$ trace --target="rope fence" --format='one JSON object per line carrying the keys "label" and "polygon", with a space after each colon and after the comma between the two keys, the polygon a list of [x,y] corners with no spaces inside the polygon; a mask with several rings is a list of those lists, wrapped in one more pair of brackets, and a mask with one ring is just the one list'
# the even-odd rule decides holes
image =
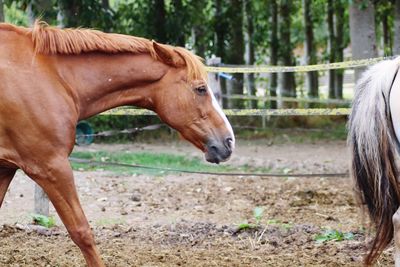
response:
{"label": "rope fence", "polygon": [[365,67],[370,65],[375,64],[381,61],[395,58],[397,56],[391,56],[389,57],[381,57],[365,59],[345,61],[341,62],[311,65],[293,66],[235,66],[231,65],[217,66],[207,66],[206,68],[208,72],[216,73],[220,72],[231,73],[272,73],[295,72],[323,71],[337,69],[356,68]]}
{"label": "rope fence", "polygon": [[349,105],[351,104],[351,100],[341,99],[327,99],[313,98],[309,98],[283,97],[279,97],[281,96],[275,97],[269,96],[267,97],[263,96],[241,95],[237,94],[234,94],[230,95],[222,95],[223,98],[232,99],[254,100],[267,102],[265,101],[274,101],[295,102],[313,103],[330,104],[345,105]]}
{"label": "rope fence", "polygon": [[[350,108],[313,108],[311,109],[223,109],[224,113],[228,116],[342,116],[350,114]],[[139,115],[144,116],[156,115],[156,113],[152,111],[142,109],[128,108],[116,108],[111,110],[101,113],[101,115],[106,115],[129,116],[137,116]]]}

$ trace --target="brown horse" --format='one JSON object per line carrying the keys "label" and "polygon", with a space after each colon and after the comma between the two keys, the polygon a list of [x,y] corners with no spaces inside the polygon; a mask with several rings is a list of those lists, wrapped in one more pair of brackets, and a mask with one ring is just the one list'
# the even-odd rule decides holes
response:
{"label": "brown horse", "polygon": [[185,49],[160,44],[141,38],[84,29],[57,29],[38,22],[31,29],[0,23],[0,204],[17,169],[21,169],[31,178],[42,187],[49,197],[74,242],[79,246],[89,266],[104,266],[96,248],[89,225],[79,202],[68,157],[73,149],[77,122],[111,108],[124,105],[133,105],[155,111],[163,121],[178,131],[182,136],[204,152],[207,161],[217,163],[227,160],[231,155],[235,142],[232,129],[226,117],[221,110],[207,85],[205,68],[198,58]]}

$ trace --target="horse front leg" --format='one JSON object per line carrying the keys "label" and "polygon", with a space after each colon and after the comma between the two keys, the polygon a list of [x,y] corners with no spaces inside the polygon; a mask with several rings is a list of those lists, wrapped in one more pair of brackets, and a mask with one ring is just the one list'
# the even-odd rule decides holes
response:
{"label": "horse front leg", "polygon": [[395,253],[394,257],[395,263],[395,267],[400,267],[400,207],[392,217],[394,229],[394,237]]}
{"label": "horse front leg", "polygon": [[78,198],[75,186],[72,169],[67,159],[62,159],[54,162],[42,169],[42,173],[31,174],[27,173],[34,180],[44,189],[55,208],[57,212],[67,229],[74,243],[80,248],[89,267],[100,267],[104,266],[97,249],[94,240],[91,230]]}
{"label": "horse front leg", "polygon": [[15,174],[16,170],[14,169],[0,169],[0,207],[1,207],[6,193],[9,186]]}

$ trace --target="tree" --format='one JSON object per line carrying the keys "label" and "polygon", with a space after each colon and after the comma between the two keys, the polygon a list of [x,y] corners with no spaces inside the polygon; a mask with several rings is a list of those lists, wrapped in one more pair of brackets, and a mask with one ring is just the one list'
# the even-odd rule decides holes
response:
{"label": "tree", "polygon": [[[305,63],[308,65],[316,64],[317,62],[316,50],[315,48],[313,26],[313,16],[311,6],[311,0],[302,0],[303,12],[303,17],[305,32],[305,40],[304,44],[305,50]],[[318,97],[319,93],[318,86],[318,72],[314,71],[315,72],[306,72],[306,85],[308,96],[314,98]]]}
{"label": "tree", "polygon": [[4,1],[0,0],[0,22],[4,22],[4,11],[3,6],[4,8],[3,2]]}
{"label": "tree", "polygon": [[153,8],[151,9],[153,16],[151,16],[154,21],[154,25],[153,23],[154,29],[155,37],[159,42],[163,43],[167,43],[167,39],[166,22],[167,24],[166,15],[166,11],[165,0],[155,0],[153,5],[152,6]]}
{"label": "tree", "polygon": [[182,0],[172,0],[170,5],[170,9],[169,13],[167,17],[168,29],[167,33],[168,41],[175,45],[184,47],[188,38],[189,33],[188,32],[188,22],[189,15],[188,17],[187,7],[184,5]]}
{"label": "tree", "polygon": [[63,27],[83,27],[96,28],[104,31],[108,31],[113,29],[113,19],[114,13],[109,7],[109,3],[107,3],[107,0],[84,0],[80,1],[76,0],[58,0],[57,3],[58,12],[57,16],[58,24]]}
{"label": "tree", "polygon": [[[244,65],[244,47],[243,24],[243,0],[230,0],[230,5],[228,9],[229,27],[230,40],[229,47],[227,55],[227,63],[229,64]],[[230,83],[231,87],[231,94],[243,94],[243,74],[238,73],[233,75],[234,81]],[[227,103],[232,108],[239,108],[243,107],[243,101],[239,99],[233,99]]]}
{"label": "tree", "polygon": [[[270,65],[274,66],[278,66],[278,55],[279,51],[278,34],[278,5],[277,0],[271,0],[270,3],[271,14],[270,25],[271,29],[270,40],[269,47],[270,45]],[[270,80],[269,84],[271,97],[277,97],[278,77],[277,73],[270,73]],[[273,110],[277,108],[277,100],[271,100],[270,106]]]}
{"label": "tree", "polygon": [[188,27],[190,30],[192,48],[196,54],[204,58],[213,54],[219,56],[219,55],[215,53],[215,32],[211,29],[215,28],[213,23],[213,19],[215,15],[214,1],[204,0],[190,0],[188,7],[188,14],[190,14],[189,19],[190,19]]}
{"label": "tree", "polygon": [[395,0],[395,4],[394,11],[395,12],[394,19],[394,34],[393,49],[393,53],[396,55],[400,55],[400,0]]}
{"label": "tree", "polygon": [[[334,19],[334,5],[333,0],[328,0],[327,3],[327,13],[328,35],[328,44],[329,62],[331,63],[335,62],[336,58],[336,38],[334,30],[335,30]],[[329,98],[335,98],[335,83],[336,71],[334,70],[329,70],[328,76],[328,84],[329,92],[328,94]]]}
{"label": "tree", "polygon": [[[350,5],[349,13],[350,15],[350,33],[351,39],[352,55],[353,59],[362,59],[376,57],[377,55],[376,39],[375,34],[375,27],[374,6],[371,1],[359,0],[353,0]],[[355,77],[356,81],[360,78],[361,74],[365,68],[357,68],[355,71]]]}
{"label": "tree", "polygon": [[53,7],[53,3],[54,4],[52,0],[29,0],[28,3],[27,8],[27,12],[30,24],[33,24],[37,18],[39,18],[51,24],[56,18],[56,11]]}
{"label": "tree", "polygon": [[[255,62],[255,45],[253,36],[254,34],[253,7],[252,0],[245,0],[245,20],[244,22],[246,26],[247,31],[246,32],[246,65],[253,65]],[[255,77],[254,73],[246,74],[246,81],[247,85],[248,95],[255,96],[256,90],[255,81]],[[257,108],[257,101],[252,99],[249,103],[249,108]]]}
{"label": "tree", "polygon": [[[343,62],[344,58],[343,54],[343,50],[345,49],[348,44],[349,40],[347,30],[345,33],[345,25],[348,30],[348,23],[345,23],[347,18],[345,10],[346,0],[342,0],[338,1],[335,1],[334,7],[335,11],[335,26],[336,32],[335,41],[336,43],[334,47],[336,48],[335,55],[337,62]],[[335,80],[334,84],[335,88],[335,98],[339,99],[343,99],[343,81],[344,75],[343,77],[344,69],[339,69],[335,71]]]}
{"label": "tree", "polygon": [[[293,7],[293,4],[291,0],[281,0],[280,7],[280,53],[280,57],[281,61],[284,66],[291,66],[295,65],[293,54],[294,49],[291,38],[291,28],[292,24],[291,15]],[[283,72],[282,75],[282,96],[289,97],[296,97],[296,93],[295,78],[294,73],[290,72]],[[284,106],[292,106],[288,104],[284,104]]]}
{"label": "tree", "polygon": [[392,40],[393,40],[392,36],[393,20],[393,11],[394,7],[393,2],[389,1],[375,0],[375,19],[377,27],[378,36],[380,35],[382,42],[382,48],[385,55],[392,55]]}

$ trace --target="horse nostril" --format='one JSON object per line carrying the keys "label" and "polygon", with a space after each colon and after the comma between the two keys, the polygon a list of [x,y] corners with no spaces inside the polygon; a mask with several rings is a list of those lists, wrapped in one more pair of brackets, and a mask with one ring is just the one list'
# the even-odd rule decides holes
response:
{"label": "horse nostril", "polygon": [[210,145],[210,149],[213,151],[211,152],[218,153],[218,148],[216,146],[212,145],[211,147]]}
{"label": "horse nostril", "polygon": [[230,153],[232,150],[233,139],[231,137],[227,137],[229,138],[226,138],[224,144],[225,142],[225,146],[229,149]]}

